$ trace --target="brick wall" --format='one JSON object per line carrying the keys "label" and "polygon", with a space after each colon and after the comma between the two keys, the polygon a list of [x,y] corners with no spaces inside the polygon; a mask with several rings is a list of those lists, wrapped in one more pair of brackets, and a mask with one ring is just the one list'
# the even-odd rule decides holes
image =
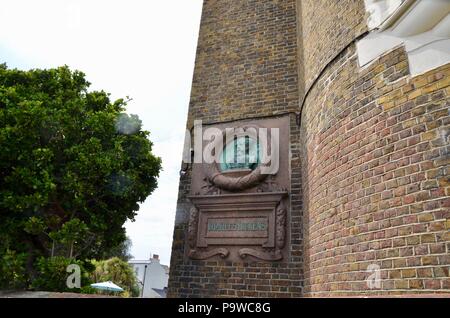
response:
{"label": "brick wall", "polygon": [[301,173],[298,163],[300,159],[300,149],[298,145],[299,131],[295,116],[290,115],[290,145],[292,169],[290,191],[290,238],[288,239],[290,248],[288,258],[285,262],[263,263],[255,263],[216,261],[204,261],[190,260],[185,254],[187,235],[188,214],[191,206],[186,196],[190,194],[191,174],[190,169],[186,175],[180,178],[179,194],[177,208],[170,269],[168,297],[298,297],[302,296],[303,268],[303,249],[301,232],[303,223],[301,209],[302,204],[301,185]]}
{"label": "brick wall", "polygon": [[[193,261],[185,257],[186,228],[190,204],[186,198],[190,191],[191,176],[189,171],[180,181],[169,285],[169,297],[280,297],[436,293],[449,293],[449,231],[450,189],[449,181],[450,101],[450,66],[446,65],[411,79],[406,55],[402,47],[387,53],[366,69],[359,69],[353,40],[367,31],[363,1],[343,0],[251,0],[243,1],[221,0],[205,0],[202,17],[187,126],[191,129],[194,119],[201,119],[206,123],[211,123],[285,114],[290,116],[290,248],[288,261],[270,264]],[[371,275],[365,271],[373,263],[381,268],[381,289],[369,289],[365,280]],[[301,127],[297,126],[294,112],[301,112]]]}
{"label": "brick wall", "polygon": [[248,0],[244,1],[224,0],[204,0],[187,127],[191,128],[194,120],[203,120],[203,124],[279,115],[290,116],[291,185],[290,208],[289,214],[290,220],[290,247],[288,259],[279,263],[238,263],[211,261],[197,261],[188,259],[185,254],[188,214],[191,206],[186,197],[190,193],[191,171],[180,179],[179,194],[171,262],[168,297],[300,297],[302,288],[302,255],[303,249],[301,237],[302,220],[301,213],[301,179],[299,163],[299,133],[294,112],[298,110],[297,45],[297,29],[295,0]]}
{"label": "brick wall", "polygon": [[[351,46],[330,65],[310,92],[303,109],[301,135],[305,225],[305,296],[343,295],[449,292],[449,246],[450,182],[448,174],[450,159],[449,153],[450,123],[450,64],[413,78],[409,77],[408,62],[403,47],[386,54],[364,71],[358,68],[355,47]],[[370,274],[365,272],[371,263],[381,267],[382,288],[370,290],[365,280]]]}
{"label": "brick wall", "polygon": [[247,0],[243,1],[223,0],[205,0],[203,8],[189,109],[188,128],[192,127],[194,119],[202,119],[206,122],[214,122],[277,114],[297,109],[298,99],[297,66],[297,32],[295,0]]}
{"label": "brick wall", "polygon": [[301,23],[302,33],[299,33],[299,37],[303,51],[304,85],[308,90],[314,81],[322,70],[337,54],[356,38],[367,31],[365,8],[364,1],[346,0],[298,0],[298,19]]}

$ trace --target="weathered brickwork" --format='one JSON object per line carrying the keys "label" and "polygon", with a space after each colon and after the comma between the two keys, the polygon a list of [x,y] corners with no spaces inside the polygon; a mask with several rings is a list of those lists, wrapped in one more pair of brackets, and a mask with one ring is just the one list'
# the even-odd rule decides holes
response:
{"label": "weathered brickwork", "polygon": [[299,167],[300,157],[299,137],[300,135],[295,116],[291,115],[290,135],[292,173],[291,177],[290,198],[290,245],[289,258],[287,262],[277,263],[244,263],[189,260],[185,255],[187,235],[188,212],[191,205],[186,198],[190,191],[191,171],[181,178],[180,182],[176,223],[174,232],[168,297],[301,297],[303,277],[302,271],[303,255],[302,235],[301,234],[303,221],[302,216],[301,172]]}
{"label": "weathered brickwork", "polygon": [[301,237],[302,224],[301,207],[302,203],[301,188],[299,130],[294,112],[298,110],[297,45],[297,29],[295,0],[285,0],[281,1],[263,0],[236,1],[231,0],[208,0],[204,1],[187,127],[192,128],[193,120],[202,120],[204,124],[281,115],[290,116],[290,147],[292,172],[290,180],[291,188],[289,217],[290,221],[289,256],[286,262],[276,263],[242,263],[199,261],[188,259],[185,255],[188,215],[191,206],[186,197],[190,193],[191,171],[180,179],[179,196],[172,254],[168,297],[300,297],[302,288],[302,257],[303,247]]}
{"label": "weathered brickwork", "polygon": [[202,14],[188,119],[188,128],[192,127],[194,119],[201,119],[206,122],[216,122],[283,113],[297,110],[298,102],[297,61],[297,33],[295,0],[274,1],[270,0],[247,0],[243,1],[223,0],[205,0]]}
{"label": "weathered brickwork", "polygon": [[356,38],[367,31],[366,16],[365,12],[364,1],[346,0],[298,0],[298,21],[301,21],[302,32],[299,36],[303,50],[304,86],[308,90],[320,73],[334,57]]}
{"label": "weathered brickwork", "polygon": [[[450,64],[413,78],[409,77],[408,62],[403,47],[385,55],[365,70],[359,70],[354,45],[347,50],[325,71],[308,96],[302,114],[302,161],[304,196],[305,284],[305,296],[378,294],[450,292],[449,266],[450,184],[449,172],[450,162]],[[381,288],[369,289],[366,280],[370,274],[365,271],[371,263],[381,267]]]}
{"label": "weathered brickwork", "polygon": [[[364,1],[342,0],[205,0],[203,10],[187,125],[191,129],[195,119],[207,124],[284,115],[290,118],[290,168],[289,255],[287,261],[270,263],[239,263],[191,260],[186,256],[187,226],[191,204],[186,197],[190,194],[191,170],[181,177],[174,234],[168,297],[299,297],[431,293],[450,294],[449,264],[450,186],[450,64],[416,77],[411,77],[407,57],[402,46],[386,53],[365,69],[359,68],[355,41],[367,32]],[[370,289],[366,281],[372,273],[367,271],[369,265],[380,267],[381,286]]]}

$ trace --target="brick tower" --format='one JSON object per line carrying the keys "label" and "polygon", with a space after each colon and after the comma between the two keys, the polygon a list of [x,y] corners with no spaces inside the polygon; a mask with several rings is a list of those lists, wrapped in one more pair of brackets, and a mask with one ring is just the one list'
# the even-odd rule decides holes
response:
{"label": "brick tower", "polygon": [[[449,181],[450,101],[450,1],[401,0],[204,0],[187,126],[193,136],[196,130],[195,121],[202,121],[201,131],[211,127],[222,133],[228,128],[247,129],[277,129],[279,142],[279,170],[267,176],[261,176],[258,166],[241,169],[208,163],[182,163],[169,282],[169,297],[294,297],[430,293],[449,294],[449,241],[450,185]],[[201,152],[191,145],[193,158]]]}

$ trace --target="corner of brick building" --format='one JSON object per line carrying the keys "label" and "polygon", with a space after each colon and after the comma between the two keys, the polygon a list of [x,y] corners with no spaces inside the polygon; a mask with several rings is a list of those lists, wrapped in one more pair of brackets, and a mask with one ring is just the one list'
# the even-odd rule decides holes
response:
{"label": "corner of brick building", "polygon": [[[189,260],[185,255],[187,226],[189,215],[190,172],[181,177],[173,244],[168,297],[287,297],[344,296],[449,293],[448,267],[450,190],[448,172],[450,68],[448,64],[415,77],[410,76],[407,56],[402,46],[386,53],[365,69],[358,66],[355,40],[368,32],[363,1],[294,0],[290,1],[223,1],[205,0],[203,10],[188,119],[188,128],[192,128],[193,120],[202,119],[206,124],[287,113],[290,118],[290,189],[289,260],[281,263],[239,263]],[[367,267],[372,264],[379,266],[382,286],[371,290],[367,284]],[[296,114],[301,114],[299,126]]]}

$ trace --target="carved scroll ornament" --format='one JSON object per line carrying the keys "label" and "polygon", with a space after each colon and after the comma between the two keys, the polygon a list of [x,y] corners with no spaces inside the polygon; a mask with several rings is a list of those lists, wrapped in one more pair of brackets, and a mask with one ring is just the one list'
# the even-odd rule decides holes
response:
{"label": "carved scroll ornament", "polygon": [[282,255],[280,251],[275,251],[275,253],[274,253],[259,251],[249,248],[244,248],[239,250],[239,256],[243,259],[244,259],[249,255],[250,255],[256,258],[267,261],[275,261],[280,260],[282,259]]}
{"label": "carved scroll ornament", "polygon": [[202,260],[207,259],[216,255],[218,255],[222,258],[226,258],[229,254],[228,250],[224,248],[217,248],[212,250],[206,251],[194,250],[190,250],[188,256],[192,259],[198,260]]}
{"label": "carved scroll ornament", "polygon": [[190,210],[189,222],[188,229],[188,239],[189,247],[193,249],[195,248],[196,244],[196,240],[198,224],[198,210],[194,205]]}
{"label": "carved scroll ornament", "polygon": [[276,214],[276,247],[281,250],[285,246],[286,228],[286,210],[282,203],[280,203],[277,209]]}

